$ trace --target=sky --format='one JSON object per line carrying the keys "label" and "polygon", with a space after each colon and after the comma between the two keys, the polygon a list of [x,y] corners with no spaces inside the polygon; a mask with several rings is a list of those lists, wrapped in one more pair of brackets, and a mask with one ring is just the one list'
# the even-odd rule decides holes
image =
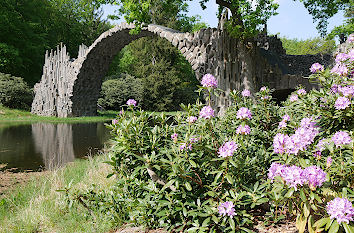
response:
{"label": "sky", "polygon": [[[268,34],[275,34],[279,33],[282,36],[289,38],[307,39],[319,36],[314,22],[313,24],[312,16],[308,13],[306,9],[299,0],[295,1],[291,0],[277,0],[279,7],[277,11],[279,14],[275,16],[272,16],[268,22]],[[218,22],[216,14],[218,7],[214,0],[210,0],[207,4],[207,9],[203,11],[199,4],[199,0],[194,0],[189,3],[189,11],[187,15],[191,16],[194,15],[201,15],[201,21],[206,22],[211,27],[217,27]],[[328,29],[329,31],[335,27],[342,24],[344,19],[342,11],[329,20],[329,24]],[[104,16],[114,13],[115,6],[106,5],[103,9],[104,11]],[[121,19],[118,23],[122,21]]]}

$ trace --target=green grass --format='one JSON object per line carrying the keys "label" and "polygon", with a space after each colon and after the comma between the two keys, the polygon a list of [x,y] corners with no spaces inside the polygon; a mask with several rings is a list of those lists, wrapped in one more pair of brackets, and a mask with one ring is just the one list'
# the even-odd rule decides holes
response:
{"label": "green grass", "polygon": [[39,177],[35,177],[26,184],[17,187],[13,190],[8,192],[0,201],[0,232],[64,232],[68,233],[73,232],[108,232],[121,223],[113,223],[104,213],[96,212],[90,213],[81,205],[74,202],[73,206],[69,207],[68,200],[63,192],[56,191],[68,187],[70,183],[72,192],[84,192],[90,189],[91,185],[95,183],[95,189],[100,190],[110,190],[114,183],[114,178],[105,178],[110,172],[110,166],[102,162],[108,159],[108,155],[101,155],[88,160],[78,160],[73,163],[69,164],[64,168],[44,173]]}
{"label": "green grass", "polygon": [[10,109],[0,105],[0,123],[17,122],[39,122],[62,123],[79,123],[92,122],[107,121],[112,119],[116,116],[116,112],[111,111],[107,112],[99,112],[99,116],[87,117],[72,117],[66,118],[50,117],[40,116],[34,115],[27,111],[20,110],[14,109]]}
{"label": "green grass", "polygon": [[[14,109],[10,109],[0,105],[0,123],[19,123],[17,124],[26,123],[38,122],[59,123],[83,123],[94,122],[107,121],[111,120],[116,117],[119,113],[119,111],[99,111],[98,116],[84,117],[72,117],[64,118],[52,117],[40,116],[34,115],[27,111],[20,110]],[[163,112],[169,116],[174,116],[179,112]],[[160,112],[156,112],[156,114],[160,114]]]}

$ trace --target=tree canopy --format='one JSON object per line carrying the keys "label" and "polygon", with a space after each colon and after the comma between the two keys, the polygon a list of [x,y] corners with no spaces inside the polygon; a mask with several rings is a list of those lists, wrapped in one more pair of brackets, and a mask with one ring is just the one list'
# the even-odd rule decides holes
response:
{"label": "tree canopy", "polygon": [[100,10],[100,4],[90,0],[2,0],[0,6],[0,72],[7,73],[17,76],[23,77],[28,83],[32,85],[38,81],[41,75],[45,50],[54,48],[61,42],[65,43],[71,56],[75,57],[80,43],[90,44],[104,31],[110,27],[105,21],[101,19],[102,13]]}
{"label": "tree canopy", "polygon": [[312,15],[314,22],[318,22],[316,27],[322,36],[325,36],[327,32],[328,20],[328,19],[332,17],[339,12],[339,11],[344,10],[351,8],[353,10],[354,1],[352,0],[297,0],[299,1],[303,3],[303,4],[311,15]]}

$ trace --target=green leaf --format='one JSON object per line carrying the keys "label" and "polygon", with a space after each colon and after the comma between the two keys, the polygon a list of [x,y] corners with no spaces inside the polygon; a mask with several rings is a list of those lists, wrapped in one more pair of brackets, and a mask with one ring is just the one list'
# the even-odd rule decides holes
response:
{"label": "green leaf", "polygon": [[185,186],[188,191],[191,191],[192,189],[192,187],[189,182],[185,182]]}
{"label": "green leaf", "polygon": [[343,222],[342,224],[344,228],[346,233],[354,233],[354,227],[353,226],[349,226],[347,223]]}
{"label": "green leaf", "polygon": [[228,182],[232,185],[234,182],[233,178],[229,175],[231,174],[226,174],[225,178],[226,178]]}
{"label": "green leaf", "polygon": [[285,195],[286,198],[290,198],[293,194],[295,190],[292,186],[287,193]]}
{"label": "green leaf", "polygon": [[328,216],[327,218],[323,218],[315,222],[313,226],[317,228],[320,228],[327,224],[328,221],[329,223],[330,219]]}
{"label": "green leaf", "polygon": [[337,221],[333,221],[333,222],[328,232],[329,233],[337,233],[339,229],[339,225]]}
{"label": "green leaf", "polygon": [[229,218],[229,222],[231,227],[234,232],[235,230],[235,223],[233,219],[234,218]]}
{"label": "green leaf", "polygon": [[305,218],[302,214],[298,216],[296,220],[296,226],[299,232],[300,233],[304,233],[305,229],[306,229],[307,219],[308,218]]}
{"label": "green leaf", "polygon": [[306,218],[309,217],[310,213],[310,207],[308,202],[305,202],[303,206],[303,211],[304,215]]}

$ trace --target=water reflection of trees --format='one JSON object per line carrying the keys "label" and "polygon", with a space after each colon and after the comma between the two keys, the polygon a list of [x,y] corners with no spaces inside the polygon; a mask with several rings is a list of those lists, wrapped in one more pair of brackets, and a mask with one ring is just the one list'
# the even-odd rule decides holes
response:
{"label": "water reflection of trees", "polygon": [[74,160],[75,158],[73,144],[73,134],[72,125],[68,124],[54,124],[40,123],[32,124],[32,130],[33,138],[36,150],[38,152],[42,155],[44,164],[46,169],[52,169],[58,167]]}

